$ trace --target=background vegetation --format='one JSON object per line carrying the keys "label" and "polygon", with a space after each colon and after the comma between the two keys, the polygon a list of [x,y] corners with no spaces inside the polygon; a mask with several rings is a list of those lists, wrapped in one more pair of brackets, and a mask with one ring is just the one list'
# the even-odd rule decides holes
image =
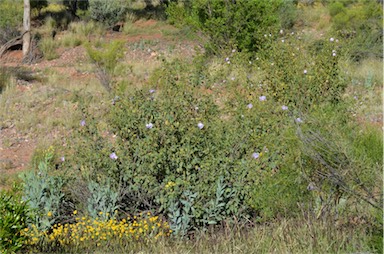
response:
{"label": "background vegetation", "polygon": [[[34,21],[42,23],[35,27],[34,34],[45,61],[60,58],[60,49],[83,48],[87,60],[75,67],[95,76],[87,82],[72,84],[67,77],[46,69],[28,101],[18,95],[16,82],[20,77],[11,69],[1,69],[0,90],[0,128],[16,128],[20,132],[36,133],[35,139],[50,132],[60,132],[62,136],[48,143],[41,142],[35,151],[28,170],[20,175],[13,190],[2,192],[0,198],[0,250],[4,252],[119,252],[178,253],[188,251],[199,253],[260,252],[298,253],[383,252],[382,181],[383,151],[382,124],[375,125],[370,119],[381,115],[382,73],[382,6],[374,1],[271,1],[261,0],[239,1],[111,1],[91,0],[85,5],[74,5],[71,0],[62,5],[52,0],[37,6]],[[1,13],[15,13],[0,20],[0,30],[10,26],[17,35],[20,28],[19,13],[23,8],[4,0],[0,4]],[[114,39],[109,34],[128,35],[159,33],[169,40],[145,41],[130,44],[120,39]],[[127,50],[140,54],[151,53],[165,44],[169,47],[147,63],[127,59]],[[196,47],[192,58],[177,54],[172,41],[192,41]],[[156,24],[142,28],[134,22],[147,17],[163,19]],[[33,104],[37,114],[21,119],[17,115],[29,110]],[[53,116],[43,118],[41,112]]]}

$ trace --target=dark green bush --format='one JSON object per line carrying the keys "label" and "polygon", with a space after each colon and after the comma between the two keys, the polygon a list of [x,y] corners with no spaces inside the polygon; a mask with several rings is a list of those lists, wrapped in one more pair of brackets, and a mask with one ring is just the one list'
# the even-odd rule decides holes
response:
{"label": "dark green bush", "polygon": [[184,6],[175,3],[170,5],[167,10],[167,13],[171,22],[190,25],[204,34],[209,40],[208,46],[213,50],[230,47],[234,46],[241,50],[250,51],[256,51],[262,47],[265,43],[264,35],[276,30],[281,24],[284,27],[291,27],[295,18],[295,9],[293,1],[274,1],[260,0],[238,1],[228,1],[216,0],[212,1],[202,0],[198,0]]}
{"label": "dark green bush", "polygon": [[22,201],[20,193],[15,189],[12,191],[1,191],[0,194],[0,249],[1,253],[12,253],[18,251],[22,249],[27,239],[23,236],[22,231],[27,227],[31,220],[29,213],[29,209],[26,202]]}

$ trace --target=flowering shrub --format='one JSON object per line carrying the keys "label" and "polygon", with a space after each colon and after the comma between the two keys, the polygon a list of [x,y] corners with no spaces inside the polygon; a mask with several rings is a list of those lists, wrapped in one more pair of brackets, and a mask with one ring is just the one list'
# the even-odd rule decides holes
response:
{"label": "flowering shrub", "polygon": [[260,58],[258,64],[266,74],[265,78],[262,82],[267,92],[279,102],[285,105],[293,105],[298,109],[304,111],[313,106],[323,102],[338,103],[347,83],[346,78],[340,70],[338,61],[343,50],[342,42],[333,38],[319,40],[309,46],[303,42],[301,37],[306,35],[299,33],[291,34],[281,33],[279,37],[285,38],[284,42],[277,40],[272,43],[269,49],[260,51],[258,55]]}

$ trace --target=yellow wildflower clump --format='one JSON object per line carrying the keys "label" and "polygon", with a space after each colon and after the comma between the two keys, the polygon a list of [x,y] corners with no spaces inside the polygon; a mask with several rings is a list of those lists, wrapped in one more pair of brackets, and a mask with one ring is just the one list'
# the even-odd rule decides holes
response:
{"label": "yellow wildflower clump", "polygon": [[[167,222],[161,221],[158,216],[153,216],[149,213],[145,214],[140,214],[139,216],[129,217],[119,220],[112,218],[104,220],[97,218],[95,219],[83,216],[75,219],[76,223],[56,224],[49,230],[44,232],[39,232],[35,226],[32,230],[28,229],[24,229],[22,234],[29,236],[28,245],[36,245],[40,240],[63,246],[78,246],[82,245],[87,246],[93,245],[98,246],[106,244],[110,241],[115,241],[124,242],[135,241],[148,242],[156,240],[160,237],[168,237],[172,232]],[[75,210],[73,214],[78,213]]]}

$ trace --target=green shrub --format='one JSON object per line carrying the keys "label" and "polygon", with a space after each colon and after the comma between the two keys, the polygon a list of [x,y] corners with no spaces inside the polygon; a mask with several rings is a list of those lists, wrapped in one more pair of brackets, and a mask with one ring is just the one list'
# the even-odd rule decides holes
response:
{"label": "green shrub", "polygon": [[116,1],[102,0],[90,0],[89,3],[89,8],[90,16],[93,20],[101,22],[109,26],[111,26],[120,21],[124,19],[124,15],[126,11],[127,6],[127,2],[123,0]]}
{"label": "green shrub", "polygon": [[9,27],[17,27],[21,25],[22,24],[23,16],[23,1],[20,0],[16,1],[6,0],[2,0],[0,3],[0,10],[2,14],[1,16],[0,14],[0,29],[6,28]]}
{"label": "green shrub", "polygon": [[295,8],[292,1],[269,1],[261,0],[239,1],[226,1],[216,0],[212,1],[202,0],[194,1],[189,5],[185,6],[176,3],[172,4],[168,7],[167,12],[170,21],[174,23],[190,25],[196,29],[202,31],[209,39],[209,47],[214,51],[221,48],[236,47],[241,50],[250,51],[256,51],[265,45],[264,35],[276,30],[280,24],[284,27],[291,27],[295,18]]}
{"label": "green shrub", "polygon": [[19,192],[16,188],[12,191],[1,191],[0,194],[0,251],[3,253],[12,253],[21,250],[24,246],[25,242],[27,238],[23,235],[22,231],[27,227],[31,220],[27,203],[22,200]]}
{"label": "green shrub", "polygon": [[20,35],[19,29],[22,24],[23,16],[23,5],[22,1],[14,1],[4,0],[0,2],[0,13],[1,11],[0,20],[0,46],[12,39]]}

